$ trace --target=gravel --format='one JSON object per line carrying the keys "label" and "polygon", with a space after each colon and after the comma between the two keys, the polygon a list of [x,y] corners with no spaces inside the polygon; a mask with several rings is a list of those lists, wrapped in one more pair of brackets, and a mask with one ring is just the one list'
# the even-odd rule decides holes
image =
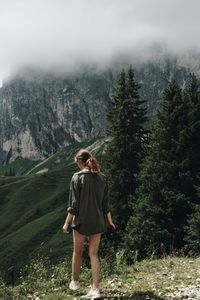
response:
{"label": "gravel", "polygon": [[167,294],[165,297],[165,299],[169,300],[174,299],[185,299],[189,300],[200,299],[200,285],[196,286],[192,285],[191,286],[183,287],[179,287],[177,290]]}

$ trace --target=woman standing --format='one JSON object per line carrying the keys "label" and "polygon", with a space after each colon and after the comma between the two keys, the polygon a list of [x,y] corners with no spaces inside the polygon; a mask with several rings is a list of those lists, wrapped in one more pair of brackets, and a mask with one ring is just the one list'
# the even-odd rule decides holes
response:
{"label": "woman standing", "polygon": [[99,165],[96,159],[92,155],[91,153],[84,149],[80,149],[74,159],[80,169],[79,172],[74,173],[70,184],[69,203],[68,214],[65,222],[63,228],[64,233],[68,233],[70,224],[73,229],[73,239],[74,245],[72,261],[72,279],[70,283],[69,288],[76,291],[80,286],[79,282],[79,278],[84,242],[87,236],[89,239],[89,255],[91,264],[93,284],[91,290],[83,297],[95,299],[100,298],[99,284],[100,270],[100,265],[98,257],[98,251],[102,232],[105,232],[107,226],[109,225],[115,228],[115,226],[112,221],[111,213],[108,207],[108,188],[105,176],[100,171]]}

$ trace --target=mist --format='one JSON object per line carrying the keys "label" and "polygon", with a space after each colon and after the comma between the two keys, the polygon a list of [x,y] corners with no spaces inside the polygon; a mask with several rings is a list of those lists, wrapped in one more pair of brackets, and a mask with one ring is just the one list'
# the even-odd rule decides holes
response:
{"label": "mist", "polygon": [[0,0],[0,80],[14,70],[27,66],[49,70],[59,70],[63,72],[76,72],[82,66],[95,66],[99,68],[107,67],[116,63],[121,59],[150,59],[154,54],[154,45],[158,45],[172,53],[180,53],[191,49],[200,50],[200,20],[199,16],[200,4],[199,0],[79,0]]}

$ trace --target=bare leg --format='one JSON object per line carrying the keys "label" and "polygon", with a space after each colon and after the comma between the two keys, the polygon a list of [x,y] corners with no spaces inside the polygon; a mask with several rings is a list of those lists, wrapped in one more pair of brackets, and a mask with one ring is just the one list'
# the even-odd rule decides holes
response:
{"label": "bare leg", "polygon": [[78,281],[79,277],[80,270],[82,259],[82,255],[85,238],[85,236],[74,230],[73,231],[73,237],[74,245],[72,261],[72,276],[73,280]]}
{"label": "bare leg", "polygon": [[91,264],[92,271],[93,285],[92,287],[94,288],[98,288],[99,287],[100,271],[100,265],[98,256],[98,252],[101,236],[101,234],[94,234],[96,235],[91,235],[89,239],[89,253]]}

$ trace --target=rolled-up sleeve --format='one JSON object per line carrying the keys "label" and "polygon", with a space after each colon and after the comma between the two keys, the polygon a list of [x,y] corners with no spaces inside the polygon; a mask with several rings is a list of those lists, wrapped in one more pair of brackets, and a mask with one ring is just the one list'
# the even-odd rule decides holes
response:
{"label": "rolled-up sleeve", "polygon": [[103,212],[106,214],[111,211],[109,205],[109,190],[108,183],[106,180],[105,185],[105,187],[104,192],[102,206]]}
{"label": "rolled-up sleeve", "polygon": [[74,174],[72,178],[70,183],[69,200],[69,206],[67,210],[69,212],[74,215],[78,214],[79,210],[80,191],[79,183],[78,180],[79,178],[77,174]]}

